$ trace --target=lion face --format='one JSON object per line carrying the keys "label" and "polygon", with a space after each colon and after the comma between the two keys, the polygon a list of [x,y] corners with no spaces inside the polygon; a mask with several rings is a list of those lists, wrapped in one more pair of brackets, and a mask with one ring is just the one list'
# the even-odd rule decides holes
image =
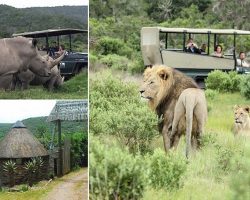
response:
{"label": "lion face", "polygon": [[250,115],[250,108],[247,106],[235,106],[234,111],[235,111],[234,115],[235,119],[235,124],[241,125],[245,125],[249,119],[250,118],[249,113]]}
{"label": "lion face", "polygon": [[142,86],[140,88],[141,97],[149,100],[151,107],[156,107],[161,101],[167,95],[170,88],[173,84],[173,76],[172,69],[168,67],[162,66],[154,66],[151,68],[147,68],[144,73],[144,77]]}

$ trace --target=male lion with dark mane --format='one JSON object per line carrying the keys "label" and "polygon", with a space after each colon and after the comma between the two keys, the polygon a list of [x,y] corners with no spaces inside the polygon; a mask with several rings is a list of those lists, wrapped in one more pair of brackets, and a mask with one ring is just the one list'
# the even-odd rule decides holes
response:
{"label": "male lion with dark mane", "polygon": [[[150,108],[156,112],[159,119],[162,119],[159,125],[159,131],[162,133],[165,150],[168,151],[172,147],[174,143],[174,139],[170,139],[171,132],[174,116],[174,112],[177,100],[183,91],[188,88],[199,88],[192,78],[188,77],[182,73],[172,68],[161,65],[157,65],[147,68],[144,73],[144,82],[140,89],[141,97],[148,99]],[[192,127],[193,131],[191,132],[196,132],[197,125]],[[198,123],[196,118],[194,118],[194,124]],[[176,138],[173,134],[171,138]]]}
{"label": "male lion with dark mane", "polygon": [[191,141],[193,147],[196,148],[200,144],[200,140],[204,131],[204,126],[206,122],[207,118],[207,105],[204,91],[200,89],[194,88],[188,88],[183,91],[180,95],[175,107],[173,123],[172,124],[172,130],[170,138],[173,142],[173,146],[177,146],[180,138],[186,131],[186,157],[189,157],[189,154],[191,146]]}
{"label": "male lion with dark mane", "polygon": [[237,135],[242,134],[246,134],[250,136],[250,106],[242,106],[236,105],[234,108],[234,116],[235,120],[234,127],[234,134]]}

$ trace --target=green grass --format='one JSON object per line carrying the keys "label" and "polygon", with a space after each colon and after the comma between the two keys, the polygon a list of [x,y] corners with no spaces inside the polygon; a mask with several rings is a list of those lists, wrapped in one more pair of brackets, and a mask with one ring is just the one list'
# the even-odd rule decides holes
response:
{"label": "green grass", "polygon": [[60,88],[56,89],[53,90],[55,91],[50,92],[41,86],[33,86],[31,87],[27,90],[22,91],[18,90],[14,91],[6,91],[0,90],[0,99],[87,99],[88,97],[88,75],[87,71],[84,71],[84,72],[78,75],[77,75],[64,83]]}
{"label": "green grass", "polygon": [[[250,105],[250,101],[245,99],[238,93],[232,94],[219,94],[212,100],[208,99],[208,103],[211,107],[209,114],[205,132],[205,136],[212,135],[212,139],[209,140],[202,149],[193,154],[189,162],[187,170],[181,180],[181,187],[175,191],[159,190],[149,187],[147,189],[144,194],[144,200],[157,199],[161,200],[162,199],[166,200],[170,199],[179,200],[188,200],[186,199],[197,200],[203,199],[210,200],[221,200],[234,199],[232,196],[233,190],[230,184],[233,180],[233,178],[238,172],[231,163],[243,152],[243,153],[250,149],[247,145],[250,143],[250,138],[236,138],[233,136],[232,129],[234,121],[233,117],[234,117],[233,107],[235,104],[244,105]],[[228,159],[231,159],[229,166],[230,169],[224,169],[222,166],[223,162],[218,165],[218,159],[222,160],[226,158],[227,154],[225,152],[229,153]],[[183,137],[177,149],[178,153],[184,156],[185,146],[184,138]],[[160,135],[152,144],[154,148],[161,147],[163,150],[163,143]],[[246,156],[239,160],[241,161],[249,158]]]}
{"label": "green grass", "polygon": [[66,175],[61,178],[57,178],[52,181],[51,183],[47,184],[47,182],[43,181],[40,182],[31,189],[25,192],[11,192],[3,191],[5,192],[0,192],[0,199],[3,200],[45,200],[49,192],[53,190],[54,186],[55,187],[63,181],[66,180],[77,173],[84,171],[86,172],[87,168],[85,168],[83,169],[77,170]]}

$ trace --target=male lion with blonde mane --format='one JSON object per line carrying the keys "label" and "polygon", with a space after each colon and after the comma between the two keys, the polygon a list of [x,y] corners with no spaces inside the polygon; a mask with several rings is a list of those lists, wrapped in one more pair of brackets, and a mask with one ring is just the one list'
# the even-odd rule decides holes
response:
{"label": "male lion with blonde mane", "polygon": [[204,131],[204,126],[206,122],[207,118],[207,105],[204,91],[200,89],[194,88],[188,88],[181,93],[175,107],[173,123],[172,124],[172,130],[170,138],[173,140],[173,146],[177,146],[181,135],[185,135],[184,134],[186,130],[186,156],[188,159],[189,155],[191,146],[191,140],[193,148],[197,148],[197,145],[200,145],[200,140],[202,135]]}
{"label": "male lion with blonde mane", "polygon": [[250,136],[250,106],[242,106],[236,105],[234,108],[234,116],[235,120],[234,125],[234,134],[237,135],[246,134]]}
{"label": "male lion with blonde mane", "polygon": [[[157,65],[147,68],[144,73],[144,82],[140,89],[141,97],[148,99],[150,108],[156,112],[159,119],[162,119],[159,125],[159,131],[163,134],[164,147],[167,152],[173,145],[175,140],[170,139],[170,134],[171,138],[175,138],[175,135],[172,135],[171,134],[172,125],[174,117],[174,112],[176,103],[179,97],[184,90],[188,88],[199,88],[192,78],[188,77],[182,73],[172,68],[161,65]],[[196,130],[197,126],[192,126],[193,132],[197,132]],[[194,124],[198,124],[196,117],[194,117]]]}

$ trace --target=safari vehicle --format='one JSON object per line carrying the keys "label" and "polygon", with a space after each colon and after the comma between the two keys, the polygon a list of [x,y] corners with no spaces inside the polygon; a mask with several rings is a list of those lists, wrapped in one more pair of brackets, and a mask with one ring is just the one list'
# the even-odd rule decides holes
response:
{"label": "safari vehicle", "polygon": [[[163,64],[177,69],[185,73],[190,76],[199,83],[204,83],[204,80],[212,70],[216,70],[229,71],[234,70],[240,73],[250,73],[250,68],[242,67],[237,65],[236,50],[235,52],[237,39],[241,35],[250,35],[250,31],[237,30],[231,29],[202,29],[180,28],[145,27],[143,27],[141,31],[141,47],[144,64],[146,66],[157,64]],[[186,43],[189,37],[190,38],[198,39],[207,45],[207,52],[202,54],[188,53],[185,50]],[[227,37],[228,36],[232,38],[228,39],[232,44],[228,45],[231,49],[230,54],[226,54],[221,58],[212,56],[211,53],[214,52],[215,47],[218,42],[218,38]]]}
{"label": "safari vehicle", "polygon": [[[65,77],[65,79],[68,79],[73,76],[77,74],[86,68],[87,70],[88,64],[88,53],[78,52],[76,52],[72,51],[72,34],[81,34],[89,32],[87,30],[77,29],[50,29],[48,30],[39,31],[31,32],[25,32],[23,33],[13,34],[14,37],[17,36],[29,37],[34,38],[45,38],[46,40],[46,47],[49,47],[49,37],[57,37],[57,46],[59,46],[60,42],[60,36],[64,35],[68,35],[69,37],[69,50],[66,49],[67,51],[68,52],[60,63],[60,71],[61,75]],[[41,52],[41,54],[45,54],[48,53],[48,50],[44,52]]]}

